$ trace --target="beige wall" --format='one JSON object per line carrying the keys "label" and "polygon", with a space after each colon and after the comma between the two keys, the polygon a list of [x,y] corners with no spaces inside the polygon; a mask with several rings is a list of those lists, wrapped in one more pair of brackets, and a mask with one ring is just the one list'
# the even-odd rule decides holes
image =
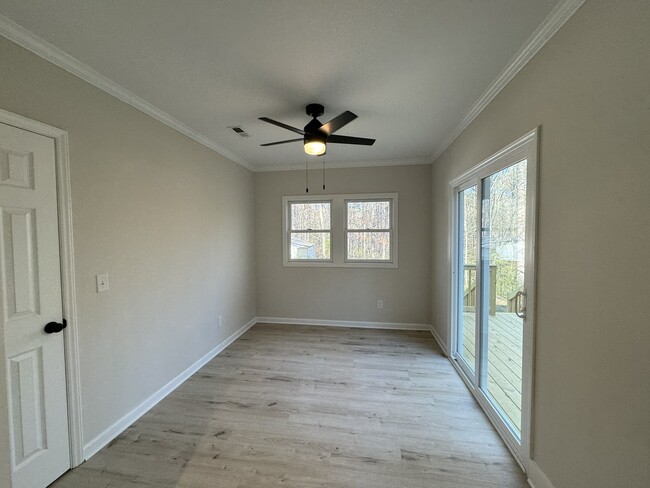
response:
{"label": "beige wall", "polygon": [[[252,173],[77,78],[0,37],[0,108],[67,130],[70,141],[73,216],[85,442],[88,442],[255,316],[253,184]],[[109,272],[110,290],[99,295],[95,289],[95,274]],[[217,329],[217,315],[224,316],[224,327]]]}
{"label": "beige wall", "polygon": [[[400,229],[400,265],[399,269],[289,268],[282,267],[281,195],[302,195],[304,173],[296,171],[252,174],[145,115],[0,37],[0,108],[70,131],[85,441],[89,441],[253,316],[257,299],[259,316],[433,324],[445,338],[448,306],[447,257],[448,181],[537,125],[541,125],[536,360],[533,438],[535,459],[557,488],[648,486],[650,450],[650,314],[645,304],[650,293],[647,243],[650,239],[650,121],[649,2],[589,0],[433,166],[389,167],[328,170],[328,193],[399,191]],[[111,291],[96,295],[94,274],[109,272]],[[224,328],[216,330],[216,315],[224,314]],[[385,309],[377,310],[376,299],[384,299]]]}
{"label": "beige wall", "polygon": [[[334,169],[326,170],[327,188],[325,193],[357,193],[398,192],[399,226],[399,269],[386,269],[283,267],[282,248],[282,195],[305,195],[305,171],[255,173],[255,206],[257,241],[258,317],[272,317],[429,324],[430,267],[424,263],[430,263],[431,224],[430,199],[431,166],[427,165]],[[310,194],[322,194],[320,171],[311,171]],[[384,300],[384,308],[380,310],[376,306],[379,299]]]}
{"label": "beige wall", "polygon": [[536,332],[536,362],[533,437],[535,460],[557,488],[647,487],[650,479],[650,312],[647,306],[650,290],[648,245],[650,232],[650,1],[589,0],[433,165],[433,278],[432,313],[437,331],[446,337],[448,301],[447,263],[448,181],[536,126],[541,125]]}

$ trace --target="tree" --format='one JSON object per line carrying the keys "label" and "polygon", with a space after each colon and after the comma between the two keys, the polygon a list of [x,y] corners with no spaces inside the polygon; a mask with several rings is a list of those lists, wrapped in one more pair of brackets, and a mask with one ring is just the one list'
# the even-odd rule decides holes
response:
{"label": "tree", "polygon": [[[497,304],[500,308],[506,305],[509,298],[523,287],[525,251],[526,191],[526,161],[505,168],[482,181],[482,196],[483,200],[481,220],[481,233],[484,257],[489,257],[489,264],[496,267],[496,286]],[[459,193],[459,216],[462,227],[460,237],[463,265],[476,266],[478,249],[477,198],[479,194],[475,185]],[[470,268],[464,272],[464,288],[466,292],[476,286],[474,269]]]}

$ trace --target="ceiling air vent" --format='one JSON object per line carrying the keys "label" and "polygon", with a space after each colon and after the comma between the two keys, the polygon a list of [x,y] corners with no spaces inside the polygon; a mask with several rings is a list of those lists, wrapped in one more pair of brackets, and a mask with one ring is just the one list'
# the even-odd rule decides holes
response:
{"label": "ceiling air vent", "polygon": [[238,126],[229,126],[230,129],[237,134],[242,137],[249,137],[249,134],[245,132],[245,131],[242,127]]}

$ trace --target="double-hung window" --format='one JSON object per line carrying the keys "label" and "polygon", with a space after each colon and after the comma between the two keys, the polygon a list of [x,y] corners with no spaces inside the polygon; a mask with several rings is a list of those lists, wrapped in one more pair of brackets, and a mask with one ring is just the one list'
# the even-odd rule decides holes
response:
{"label": "double-hung window", "polygon": [[392,261],[392,210],[393,198],[383,198],[381,199],[353,199],[345,200],[346,225],[345,234],[345,262],[363,262],[388,263]]}
{"label": "double-hung window", "polygon": [[393,193],[377,194],[331,195],[283,197],[283,253],[285,266],[381,267],[397,267],[398,254],[397,249],[397,194]]}
{"label": "double-hung window", "polygon": [[288,256],[290,261],[297,262],[331,262],[331,212],[332,202],[327,200],[322,201],[288,201],[288,240]]}

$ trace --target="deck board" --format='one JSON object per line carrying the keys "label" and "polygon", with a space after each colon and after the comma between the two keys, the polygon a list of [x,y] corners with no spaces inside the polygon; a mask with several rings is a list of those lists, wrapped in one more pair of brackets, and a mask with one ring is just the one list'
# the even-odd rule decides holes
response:
{"label": "deck board", "polygon": [[[513,313],[505,313],[497,312],[495,316],[489,316],[488,373],[488,388],[489,392],[517,428],[521,429],[522,362],[523,332],[521,319]],[[464,322],[463,333],[463,355],[474,365],[474,335],[475,313],[466,311],[463,315]]]}

